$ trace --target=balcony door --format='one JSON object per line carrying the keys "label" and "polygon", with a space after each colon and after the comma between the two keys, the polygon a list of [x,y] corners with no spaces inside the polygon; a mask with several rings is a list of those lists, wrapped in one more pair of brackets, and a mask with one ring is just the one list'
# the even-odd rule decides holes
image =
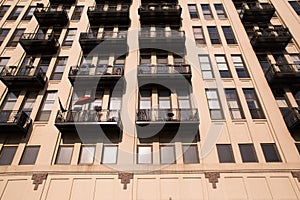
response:
{"label": "balcony door", "polygon": [[32,57],[25,57],[21,65],[19,70],[18,71],[17,75],[22,76],[26,76],[31,75],[30,73],[34,66],[33,65],[34,59],[36,58]]}
{"label": "balcony door", "polygon": [[165,90],[163,88],[162,90],[158,90],[158,120],[162,120],[164,121],[169,119],[173,117],[174,115],[171,110],[171,92],[169,90]]}
{"label": "balcony door", "polygon": [[[14,121],[13,111],[14,107],[16,103],[20,92],[18,91],[9,91],[7,95],[5,100],[1,107],[0,118],[0,122]],[[16,112],[15,114],[17,114]]]}

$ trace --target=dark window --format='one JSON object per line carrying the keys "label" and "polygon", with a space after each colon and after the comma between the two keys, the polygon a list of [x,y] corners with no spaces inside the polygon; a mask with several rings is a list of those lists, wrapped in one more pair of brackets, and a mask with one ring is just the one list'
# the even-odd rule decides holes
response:
{"label": "dark window", "polygon": [[197,45],[206,44],[203,31],[202,27],[198,26],[200,27],[193,27],[193,30],[195,41]]}
{"label": "dark window", "polygon": [[108,146],[103,146],[102,158],[102,162],[100,163],[107,164],[116,164],[117,162],[117,156],[118,150],[118,146],[106,145]]}
{"label": "dark window", "polygon": [[2,44],[5,39],[7,35],[10,30],[11,29],[0,29],[0,46]]}
{"label": "dark window", "polygon": [[2,73],[2,70],[6,67],[8,62],[10,58],[8,57],[0,57],[0,73]]}
{"label": "dark window", "polygon": [[151,164],[152,162],[152,146],[138,146],[137,152],[138,151],[137,163],[140,164]]}
{"label": "dark window", "polygon": [[6,5],[2,5],[0,8],[0,21],[6,13],[7,11],[10,7],[11,6]]}
{"label": "dark window", "polygon": [[24,29],[16,29],[11,37],[9,43],[8,41],[7,47],[16,47],[19,41],[19,40],[24,32],[26,30]]}
{"label": "dark window", "polygon": [[227,44],[237,44],[234,34],[230,26],[222,26],[222,28]]}
{"label": "dark window", "polygon": [[93,164],[94,160],[95,153],[96,147],[93,145],[83,145],[82,144],[81,149],[79,160],[79,164]]}
{"label": "dark window", "polygon": [[84,6],[76,6],[73,14],[71,18],[71,20],[80,20],[83,10]]}
{"label": "dark window", "polygon": [[244,114],[238,97],[237,93],[235,89],[225,89],[225,93],[227,102],[232,119],[244,119]]}
{"label": "dark window", "polygon": [[233,154],[232,148],[230,144],[217,144],[217,149],[219,161],[221,163],[233,163],[235,162]]}
{"label": "dark window", "polygon": [[213,19],[213,17],[210,6],[208,5],[210,4],[201,4],[202,11],[205,19]]}
{"label": "dark window", "polygon": [[263,152],[266,162],[281,162],[281,159],[276,146],[275,144],[261,144],[261,145]]}
{"label": "dark window", "polygon": [[243,89],[244,93],[248,106],[250,112],[253,119],[264,119],[265,117],[261,107],[260,103],[254,90],[255,89]]}
{"label": "dark window", "polygon": [[300,154],[300,143],[297,143],[295,144],[299,154]]}
{"label": "dark window", "polygon": [[255,151],[253,144],[239,144],[239,147],[243,163],[244,162],[258,162],[258,161]]}
{"label": "dark window", "polygon": [[191,19],[199,18],[198,12],[196,4],[189,4],[188,7]]}
{"label": "dark window", "polygon": [[170,146],[172,145],[168,146],[160,146],[160,158],[161,164],[175,164],[176,161],[175,156],[175,150],[174,146]]}
{"label": "dark window", "polygon": [[25,20],[31,20],[31,19],[36,8],[37,7],[30,6],[27,10],[25,14],[22,19]]}
{"label": "dark window", "polygon": [[217,15],[219,19],[226,19],[227,17],[227,16],[222,4],[214,4],[215,9],[217,13]]}
{"label": "dark window", "polygon": [[19,164],[22,165],[34,165],[35,163],[39,152],[40,146],[26,146],[22,156],[21,160]]}
{"label": "dark window", "polygon": [[197,145],[184,145],[182,146],[183,152],[183,160],[185,164],[194,163],[199,163],[199,161],[198,150]]}
{"label": "dark window", "polygon": [[212,120],[219,120],[224,119],[224,118],[221,106],[219,99],[218,93],[216,89],[206,89],[206,94],[209,108],[210,114]]}
{"label": "dark window", "polygon": [[31,113],[35,103],[36,99],[38,95],[38,92],[37,92],[31,91],[33,92],[27,92],[23,101],[22,107],[22,111],[24,111],[29,117]]}
{"label": "dark window", "polygon": [[244,62],[241,55],[232,55],[232,60],[238,76],[240,78],[249,78],[249,74],[247,70]]}
{"label": "dark window", "polygon": [[77,29],[71,28],[73,29],[68,29],[63,43],[62,46],[72,46],[72,44],[74,40],[76,33]]}
{"label": "dark window", "polygon": [[0,165],[10,165],[12,162],[18,147],[16,146],[3,146],[1,150],[0,157]]}
{"label": "dark window", "polygon": [[221,44],[221,42],[218,31],[217,32],[217,27],[213,26],[209,26],[207,27],[208,29],[209,35],[211,42],[211,44]]}
{"label": "dark window", "polygon": [[51,80],[61,80],[62,77],[67,63],[68,57],[58,57],[57,61],[51,76]]}
{"label": "dark window", "polygon": [[41,57],[39,64],[39,68],[45,73],[47,73],[48,68],[51,61],[51,57]]}
{"label": "dark window", "polygon": [[44,99],[39,111],[39,112],[36,118],[37,121],[48,121],[49,118],[53,107],[53,105],[55,101],[57,92],[55,91],[49,91],[44,95]]}
{"label": "dark window", "polygon": [[10,14],[7,19],[8,20],[16,20],[22,11],[22,9],[25,7],[23,6],[16,6]]}
{"label": "dark window", "polygon": [[74,147],[72,146],[60,146],[58,152],[56,160],[55,164],[56,163],[57,164],[70,164],[71,162]]}
{"label": "dark window", "polygon": [[300,2],[298,1],[289,1],[289,3],[293,9],[294,9],[298,16],[299,14],[300,16]]}

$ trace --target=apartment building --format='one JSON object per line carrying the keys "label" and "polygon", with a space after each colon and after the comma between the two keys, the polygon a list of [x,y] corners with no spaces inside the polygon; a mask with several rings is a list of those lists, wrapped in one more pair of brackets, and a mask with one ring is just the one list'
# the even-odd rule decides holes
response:
{"label": "apartment building", "polygon": [[141,200],[165,199],[169,200],[182,199],[300,199],[300,29],[300,2],[291,0],[261,0],[257,1],[235,0],[110,0],[2,0],[0,6],[0,199],[132,199]]}

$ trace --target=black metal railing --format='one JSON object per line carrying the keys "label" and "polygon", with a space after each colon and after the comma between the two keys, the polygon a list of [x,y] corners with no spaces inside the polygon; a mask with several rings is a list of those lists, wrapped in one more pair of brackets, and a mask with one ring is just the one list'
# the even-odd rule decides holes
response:
{"label": "black metal railing", "polygon": [[115,66],[100,64],[96,66],[92,64],[84,64],[80,66],[72,66],[69,73],[69,76],[78,76],[76,77],[85,76],[92,76],[107,75],[122,76],[124,71],[124,65],[113,65]]}
{"label": "black metal railing", "polygon": [[9,110],[5,111],[3,110],[1,111],[0,112],[0,123],[13,123],[19,126],[24,128],[25,129],[30,125],[32,120],[30,118],[27,114],[27,113],[23,111]]}
{"label": "black metal railing", "polygon": [[165,121],[178,121],[180,122],[199,121],[199,117],[197,109],[177,109],[171,108],[173,109],[139,109],[137,113],[137,121],[152,121],[156,122]]}
{"label": "black metal railing", "polygon": [[169,39],[175,38],[173,39],[184,38],[185,36],[185,32],[183,31],[177,31],[173,30],[169,31],[161,30],[156,31],[144,30],[142,29],[139,33],[139,37],[144,39],[149,38],[171,38]]}
{"label": "black metal railing", "polygon": [[243,3],[242,8],[243,6],[243,9],[247,10],[251,9],[252,10],[257,10],[257,11],[266,9],[267,10],[273,10],[274,8],[274,6],[272,4],[268,3],[260,4],[262,3],[256,2],[246,2],[248,3]]}
{"label": "black metal railing", "polygon": [[117,6],[110,6],[106,9],[104,9],[104,5],[99,4],[95,6],[92,6],[88,7],[88,11],[91,12],[109,12],[110,14],[114,13],[123,12],[129,12],[129,5],[125,4],[121,5],[121,9],[117,9]]}
{"label": "black metal railing", "polygon": [[57,39],[55,37],[54,32],[50,32],[52,33],[23,33],[21,37],[21,40],[37,40],[44,41],[44,40],[57,42]]}
{"label": "black metal railing", "polygon": [[257,30],[254,32],[253,39],[261,37],[267,38],[272,37],[291,37],[291,35],[288,30],[288,28],[279,27],[276,27],[272,28],[268,28],[260,30]]}
{"label": "black metal railing", "polygon": [[158,12],[168,12],[177,11],[181,11],[181,6],[175,3],[164,3],[160,4],[154,3],[148,3],[150,4],[142,5],[139,9],[139,11],[143,11]]}
{"label": "black metal railing", "polygon": [[3,68],[1,72],[1,76],[14,76],[19,78],[24,77],[35,77],[39,79],[44,80],[46,79],[46,74],[41,68],[31,67],[20,67],[16,74],[12,71],[15,71],[11,69],[13,69],[11,65],[10,67],[6,68]]}
{"label": "black metal railing", "polygon": [[69,110],[63,113],[64,112],[58,111],[58,113],[56,119],[56,123],[85,122],[119,122],[120,120],[120,111],[118,110],[103,110],[97,111],[96,109],[94,110],[83,110],[77,111],[73,110]]}
{"label": "black metal railing", "polygon": [[266,70],[265,75],[266,77],[269,81],[273,79],[276,74],[287,74],[300,73],[300,65],[294,64],[273,64]]}
{"label": "black metal railing", "polygon": [[162,74],[191,74],[191,69],[190,65],[186,64],[172,65],[148,65],[142,64],[144,65],[139,65],[138,72],[138,74],[142,75],[143,74],[153,74],[157,75]]}
{"label": "black metal railing", "polygon": [[114,32],[112,31],[107,31],[103,32],[86,32],[80,33],[80,40],[87,40],[92,39],[90,40],[99,39],[104,39],[102,40],[109,39],[126,39],[127,37],[127,31]]}
{"label": "black metal railing", "polygon": [[300,125],[300,108],[283,108],[282,111],[285,122],[288,128],[292,129],[293,128],[298,125]]}
{"label": "black metal railing", "polygon": [[66,13],[66,11],[63,7],[53,6],[46,7],[40,6],[38,5],[35,10],[35,12],[46,13],[52,13],[54,14],[59,13]]}

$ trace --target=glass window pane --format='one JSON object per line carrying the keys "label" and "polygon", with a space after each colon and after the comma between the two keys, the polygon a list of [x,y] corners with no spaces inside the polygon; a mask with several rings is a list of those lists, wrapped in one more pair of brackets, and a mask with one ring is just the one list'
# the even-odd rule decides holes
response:
{"label": "glass window pane", "polygon": [[244,162],[258,162],[257,158],[253,144],[239,144],[239,147],[243,163]]}
{"label": "glass window pane", "polygon": [[138,146],[138,164],[151,164],[152,162],[152,147],[150,146]]}
{"label": "glass window pane", "polygon": [[60,146],[59,149],[58,154],[56,160],[56,164],[70,164],[71,162],[73,151],[73,146]]}
{"label": "glass window pane", "polygon": [[105,146],[103,147],[102,162],[104,164],[116,164],[117,162],[117,153],[118,147],[116,146]]}
{"label": "glass window pane", "polygon": [[95,150],[95,146],[82,146],[80,154],[79,163],[80,164],[92,164],[94,160]]}
{"label": "glass window pane", "polygon": [[276,144],[261,144],[261,145],[263,152],[266,162],[281,162],[281,158],[280,157],[276,146],[274,145]]}
{"label": "glass window pane", "polygon": [[12,162],[14,157],[17,150],[17,146],[3,146],[1,150],[0,157],[0,165],[10,165]]}
{"label": "glass window pane", "polygon": [[199,161],[198,150],[197,145],[185,145],[181,146],[183,147],[183,157],[184,163],[188,164],[189,163],[199,163]]}
{"label": "glass window pane", "polygon": [[40,146],[26,146],[22,158],[20,162],[20,165],[34,165],[36,161],[40,148]]}
{"label": "glass window pane", "polygon": [[175,151],[174,146],[160,146],[160,156],[161,164],[174,164],[175,162]]}
{"label": "glass window pane", "polygon": [[234,160],[232,148],[230,144],[217,144],[217,150],[220,164],[221,163],[232,163],[236,162]]}

